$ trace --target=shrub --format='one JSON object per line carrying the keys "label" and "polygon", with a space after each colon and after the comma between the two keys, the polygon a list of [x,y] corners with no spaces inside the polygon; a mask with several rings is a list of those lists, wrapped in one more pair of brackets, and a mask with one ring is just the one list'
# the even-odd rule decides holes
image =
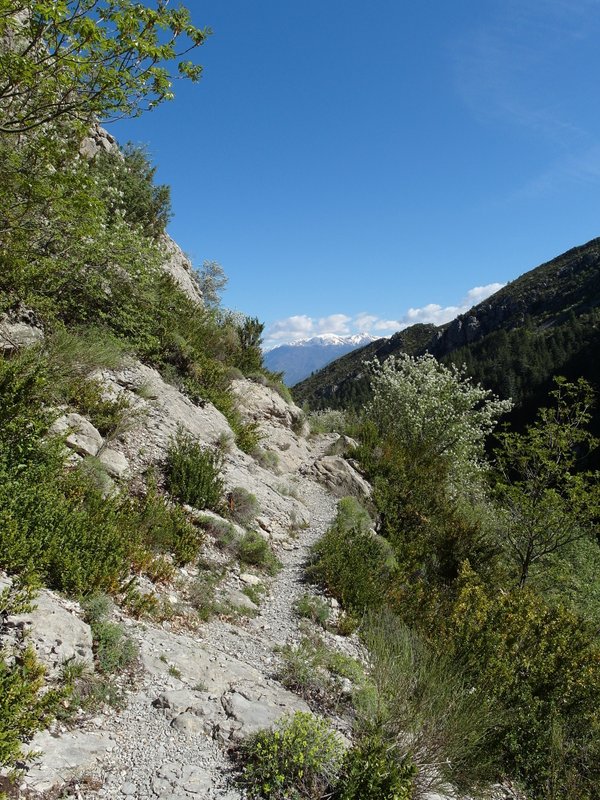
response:
{"label": "shrub", "polygon": [[308,593],[304,593],[295,603],[295,611],[301,617],[307,618],[324,628],[328,620],[330,611],[327,602],[323,598],[312,595]]}
{"label": "shrub", "polygon": [[259,510],[258,502],[255,495],[249,492],[242,487],[234,487],[228,494],[227,498],[229,509],[229,515],[235,522],[242,526],[249,526],[254,522]]}
{"label": "shrub", "polygon": [[395,615],[388,610],[367,614],[361,629],[361,637],[366,646],[370,663],[369,678],[376,690],[371,709],[367,702],[361,710],[362,721],[368,731],[377,730],[388,748],[396,753],[395,759],[399,765],[409,762],[417,766],[415,785],[423,791],[442,790],[450,784],[461,792],[469,793],[481,791],[491,785],[499,770],[499,763],[494,758],[492,743],[499,720],[498,709],[468,682],[465,676],[450,658],[428,647],[420,636],[403,625]]}
{"label": "shrub", "polygon": [[82,604],[86,618],[92,630],[94,652],[97,668],[104,674],[112,674],[120,672],[133,664],[137,657],[137,647],[120,625],[110,622],[108,618],[112,610],[112,603],[106,595],[96,593],[88,597]]}
{"label": "shrub", "polygon": [[204,537],[202,531],[190,521],[184,510],[179,506],[171,503],[165,498],[159,494],[155,486],[151,483],[145,498],[137,503],[138,518],[137,526],[145,546],[151,550],[166,553],[172,553],[177,563],[182,564],[190,562],[197,556]]}
{"label": "shrub", "polygon": [[310,412],[308,420],[312,434],[327,433],[342,433],[346,432],[347,426],[347,413],[343,411],[329,409],[327,410]]}
{"label": "shrub", "polygon": [[397,758],[393,748],[376,732],[372,732],[368,735],[361,737],[356,745],[346,751],[341,770],[341,775],[332,796],[334,800],[412,800],[416,769],[408,759]]}
{"label": "shrub", "polygon": [[217,511],[221,508],[223,501],[224,484],[221,475],[223,457],[221,453],[204,448],[189,435],[180,431],[170,446],[167,457],[166,470],[167,484],[170,492],[182,502],[199,509],[208,509]]}
{"label": "shrub", "polygon": [[188,594],[189,602],[197,612],[199,617],[203,621],[208,621],[213,614],[217,612],[218,606],[215,597],[215,588],[223,574],[212,571],[203,571],[198,575],[194,581],[188,588]]}
{"label": "shrub", "polygon": [[367,608],[380,606],[383,602],[397,567],[393,552],[388,542],[371,530],[371,521],[368,514],[354,498],[345,498],[338,503],[338,513],[333,524],[319,541],[313,546],[311,562],[306,572],[309,578],[323,585],[349,609],[362,612]]}
{"label": "shrub", "polygon": [[285,687],[297,693],[313,706],[325,709],[335,709],[340,703],[343,695],[341,678],[347,678],[360,688],[364,682],[364,671],[357,661],[343,654],[329,649],[318,636],[314,637],[304,636],[297,645],[285,645],[281,650],[281,662],[277,676]]}
{"label": "shrub", "polygon": [[263,469],[273,472],[275,474],[279,474],[280,470],[279,465],[279,455],[274,451],[265,449],[261,447],[257,446],[250,453],[252,456]]}
{"label": "shrub", "polygon": [[241,782],[251,800],[266,798],[270,800],[283,800],[294,797],[309,800],[320,800],[335,781],[342,761],[342,746],[325,721],[319,719],[308,713],[297,712],[293,717],[284,718],[277,723],[274,730],[259,731],[242,744],[240,752],[243,767]]}
{"label": "shrub", "polygon": [[[496,739],[506,773],[521,781],[529,796],[536,800],[549,797],[595,798],[600,780],[600,724],[597,699],[600,695],[600,648],[596,631],[579,617],[560,606],[552,607],[527,588],[498,592],[487,588],[465,564],[453,603],[445,610],[435,635],[443,642],[444,649],[465,665],[473,685],[491,693],[500,710]],[[578,793],[570,793],[575,784]]]}
{"label": "shrub", "polygon": [[237,554],[241,562],[245,564],[259,567],[269,574],[275,574],[281,566],[279,562],[268,543],[261,535],[254,531],[248,531],[237,544]]}

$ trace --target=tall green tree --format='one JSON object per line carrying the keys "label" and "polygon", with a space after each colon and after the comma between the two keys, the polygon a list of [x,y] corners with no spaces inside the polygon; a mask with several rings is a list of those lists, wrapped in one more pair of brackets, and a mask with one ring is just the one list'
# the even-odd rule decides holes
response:
{"label": "tall green tree", "polygon": [[0,0],[0,133],[18,135],[38,128],[63,117],[88,124],[94,116],[102,120],[136,115],[173,96],[173,82],[176,77],[186,77],[194,81],[200,79],[201,67],[184,57],[203,43],[211,31],[194,27],[186,7],[169,8],[167,0],[146,3],[124,0]]}
{"label": "tall green tree", "polygon": [[580,471],[581,462],[599,443],[588,430],[593,402],[593,390],[583,378],[572,384],[562,378],[555,378],[556,389],[551,393],[555,400],[554,407],[540,409],[536,422],[522,434],[506,431],[498,436],[502,446],[496,452],[496,496],[500,505],[499,511],[509,556],[517,570],[519,587],[527,583],[531,568],[578,539],[589,536],[598,530],[597,520],[600,509],[599,472]]}

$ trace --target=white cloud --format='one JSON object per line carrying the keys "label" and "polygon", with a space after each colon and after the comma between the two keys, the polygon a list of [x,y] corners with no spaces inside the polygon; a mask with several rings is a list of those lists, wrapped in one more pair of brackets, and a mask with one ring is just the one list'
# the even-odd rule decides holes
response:
{"label": "white cloud", "polygon": [[469,290],[459,304],[447,306],[431,303],[419,308],[410,308],[398,319],[387,319],[368,312],[360,312],[353,317],[342,313],[337,313],[319,318],[314,318],[307,315],[295,315],[276,321],[265,333],[265,349],[269,349],[281,344],[288,343],[325,333],[332,333],[342,335],[364,332],[370,333],[375,336],[387,336],[416,323],[431,323],[438,325],[448,322],[460,314],[464,313],[503,287],[502,283],[495,282],[482,286],[478,286]]}
{"label": "white cloud", "polygon": [[332,333],[340,335],[345,335],[351,333],[349,325],[353,318],[344,314],[333,314],[319,319],[316,326],[316,333]]}

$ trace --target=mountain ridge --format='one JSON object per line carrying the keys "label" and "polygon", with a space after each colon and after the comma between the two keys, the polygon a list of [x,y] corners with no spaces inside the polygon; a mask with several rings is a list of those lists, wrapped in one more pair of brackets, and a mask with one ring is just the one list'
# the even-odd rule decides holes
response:
{"label": "mountain ridge", "polygon": [[[480,303],[442,326],[418,324],[393,335],[387,342],[370,344],[336,360],[317,373],[294,386],[294,397],[314,408],[359,406],[368,398],[369,390],[364,364],[374,358],[383,361],[390,356],[405,353],[416,356],[429,352],[441,360],[467,364],[469,374],[502,396],[515,396],[519,404],[549,385],[552,372],[557,369],[575,378],[580,370],[593,382],[598,378],[592,359],[581,366],[580,351],[595,351],[598,309],[600,305],[600,238],[594,238],[526,272]],[[501,367],[491,366],[492,354]]]}

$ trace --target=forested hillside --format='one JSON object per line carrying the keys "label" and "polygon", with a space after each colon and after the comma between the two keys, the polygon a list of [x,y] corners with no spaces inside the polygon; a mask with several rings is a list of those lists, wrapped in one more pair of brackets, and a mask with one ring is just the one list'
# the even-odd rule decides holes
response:
{"label": "forested hillside", "polygon": [[403,331],[381,345],[374,343],[341,359],[294,387],[294,396],[315,408],[360,407],[370,396],[363,364],[375,358],[381,362],[391,355],[403,353],[417,355],[429,352],[445,363],[466,364],[468,373],[503,398],[511,397],[517,405],[529,410],[522,412],[529,419],[540,398],[547,394],[553,374],[564,374],[572,378],[582,376],[596,384],[600,378],[598,360],[592,356],[597,351],[600,296],[600,238],[594,240],[526,273],[474,308],[442,327],[417,325]]}

